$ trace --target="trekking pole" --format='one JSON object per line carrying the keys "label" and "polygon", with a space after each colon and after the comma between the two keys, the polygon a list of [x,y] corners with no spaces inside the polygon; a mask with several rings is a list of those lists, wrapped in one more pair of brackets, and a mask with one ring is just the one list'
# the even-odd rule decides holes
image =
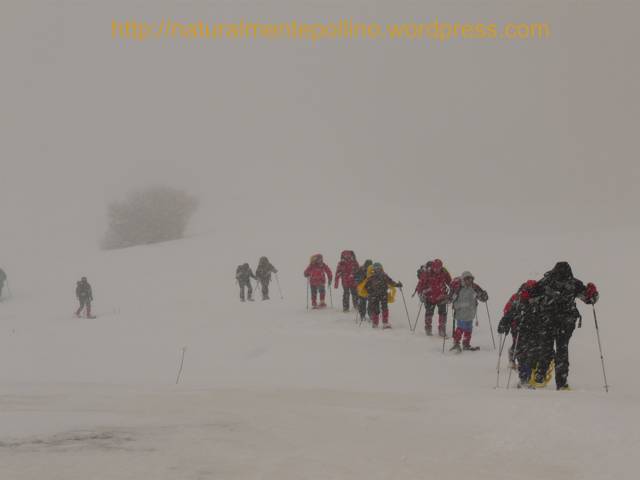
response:
{"label": "trekking pole", "polygon": [[306,298],[306,309],[309,310],[309,279],[307,276],[307,281]]}
{"label": "trekking pole", "polygon": [[411,326],[412,326],[408,310],[405,298],[403,291],[403,290],[400,286],[399,290],[400,290],[403,301],[404,306],[406,313],[406,314],[410,329],[411,331]]}
{"label": "trekking pole", "polygon": [[[518,353],[519,340],[520,334],[521,324],[518,324],[518,330],[514,344],[513,352],[513,358],[515,359]],[[508,379],[506,389],[510,389],[510,381],[513,370],[513,368],[510,368],[509,371]]]}
{"label": "trekking pole", "polygon": [[417,327],[417,324],[419,320],[421,311],[423,306],[423,302],[421,300],[418,312],[415,323],[412,329],[412,331],[414,334]]}
{"label": "trekking pole", "polygon": [[280,284],[279,279],[277,272],[275,274],[276,281],[280,295],[282,301],[284,299],[283,296]]}
{"label": "trekking pole", "polygon": [[[365,304],[364,310],[365,310],[363,315],[361,317],[358,326],[360,327],[364,321],[365,320],[367,307]],[[363,302],[367,301],[368,300],[363,297],[360,297],[360,301]],[[359,314],[360,312],[360,306],[359,308]]]}
{"label": "trekking pole", "polygon": [[497,371],[497,376],[495,389],[499,388],[500,368],[501,361],[501,357],[503,350],[504,346],[506,342],[507,335],[505,334],[503,339],[502,333],[501,335],[500,333],[499,341],[500,347],[498,352]]}
{"label": "trekking pole", "polygon": [[332,289],[331,282],[329,282],[328,285],[329,294],[330,298],[330,304],[332,308],[334,307],[333,302],[332,293]]}
{"label": "trekking pole", "polygon": [[[445,326],[443,340],[442,352],[444,355],[445,351],[446,335],[446,323]],[[455,333],[455,318],[452,318],[452,339]]]}
{"label": "trekking pole", "polygon": [[496,345],[494,337],[494,334],[492,326],[491,318],[488,306],[488,302],[485,302],[485,305],[487,313],[489,323],[491,334],[494,351],[496,349]]}
{"label": "trekking pole", "polygon": [[598,325],[596,312],[595,305],[592,304],[594,320],[600,356],[602,367],[604,382],[604,387],[606,392],[608,393],[608,384],[607,380],[602,349],[601,342]]}

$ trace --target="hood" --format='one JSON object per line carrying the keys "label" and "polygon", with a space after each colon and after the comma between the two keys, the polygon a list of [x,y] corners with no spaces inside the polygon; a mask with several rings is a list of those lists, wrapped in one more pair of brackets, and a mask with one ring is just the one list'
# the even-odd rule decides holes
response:
{"label": "hood", "polygon": [[322,263],[323,261],[323,255],[318,253],[311,256],[310,261],[311,264],[318,263]]}
{"label": "hood", "polygon": [[432,262],[431,266],[431,270],[436,273],[439,273],[443,268],[443,263],[440,259],[436,259]]}
{"label": "hood", "polygon": [[370,259],[366,259],[363,265],[363,267],[366,269],[373,264],[372,260]]}
{"label": "hood", "polygon": [[351,250],[343,250],[341,253],[341,259],[344,260],[351,260],[355,259],[355,255],[353,251]]}
{"label": "hood", "polygon": [[568,279],[573,278],[572,270],[568,262],[564,261],[560,261],[562,262],[557,262],[553,269],[549,273],[550,277],[554,279],[563,281]]}
{"label": "hood", "polygon": [[465,271],[460,275],[461,280],[464,280],[466,278],[471,278],[473,281],[474,277],[471,272],[467,271]]}

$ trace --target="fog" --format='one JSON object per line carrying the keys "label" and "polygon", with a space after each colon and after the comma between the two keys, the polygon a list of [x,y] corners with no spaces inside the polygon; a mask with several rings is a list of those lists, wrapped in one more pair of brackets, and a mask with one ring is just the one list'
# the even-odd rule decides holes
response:
{"label": "fog", "polygon": [[[273,235],[279,232],[338,232],[348,241],[384,234],[398,239],[417,230],[472,234],[484,231],[520,235],[590,235],[606,231],[624,238],[637,230],[638,176],[634,136],[638,115],[638,68],[633,20],[639,9],[631,2],[385,2],[275,2],[263,3],[191,2],[172,4],[165,2],[20,2],[3,2],[0,51],[3,59],[0,200],[2,227],[0,257],[5,261],[28,248],[54,252],[63,244],[96,249],[105,228],[106,204],[134,188],[161,183],[185,189],[199,196],[202,205],[191,228],[193,233],[236,229],[242,235]],[[158,20],[164,18],[180,21],[260,21],[357,19],[363,21],[425,21],[546,22],[551,26],[551,39],[535,41],[339,41],[157,40],[142,42],[111,38],[111,20]]]}

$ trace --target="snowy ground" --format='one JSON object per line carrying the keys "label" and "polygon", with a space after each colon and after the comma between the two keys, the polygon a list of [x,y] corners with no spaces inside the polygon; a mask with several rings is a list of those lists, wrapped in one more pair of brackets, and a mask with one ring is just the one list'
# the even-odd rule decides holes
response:
{"label": "snowy ground", "polygon": [[[575,272],[587,281],[598,272],[602,294],[600,318],[612,392],[604,394],[591,313],[583,307],[584,327],[576,332],[572,345],[571,392],[494,389],[496,360],[484,312],[474,338],[481,352],[442,355],[440,340],[426,338],[420,329],[411,335],[401,302],[392,306],[392,331],[377,331],[355,324],[354,317],[335,310],[306,312],[302,268],[310,252],[297,247],[278,252],[273,241],[270,257],[280,269],[285,299],[281,301],[273,284],[272,302],[239,304],[232,277],[235,265],[245,259],[230,258],[229,251],[247,251],[253,264],[262,249],[215,234],[172,243],[113,252],[91,252],[49,259],[43,274],[43,262],[32,262],[34,273],[10,267],[13,298],[0,304],[0,467],[3,479],[275,479],[426,478],[535,479],[633,479],[634,455],[640,446],[637,422],[640,391],[635,374],[634,335],[638,327],[619,316],[628,287],[602,257]],[[492,269],[490,257],[470,265],[480,283],[490,291],[494,325],[511,288],[535,273],[522,265],[552,266],[544,243],[538,239],[539,251],[523,248],[527,255]],[[402,253],[384,243],[368,245],[381,253],[388,272],[412,290],[415,264],[427,259],[413,258],[420,245],[417,240]],[[73,319],[73,282],[84,273],[94,285],[96,320]],[[187,347],[181,384],[174,385],[182,348]],[[568,259],[587,257],[567,240]],[[580,242],[585,251],[598,251],[598,239]],[[324,250],[333,269],[340,247]],[[407,297],[412,318],[418,304]],[[453,265],[454,274],[468,265]],[[626,245],[610,255],[621,255]]]}

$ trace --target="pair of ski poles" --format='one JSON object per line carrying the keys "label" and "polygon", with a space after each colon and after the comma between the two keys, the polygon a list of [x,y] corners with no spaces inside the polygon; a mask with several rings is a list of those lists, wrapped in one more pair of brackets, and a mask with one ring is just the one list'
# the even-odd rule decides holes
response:
{"label": "pair of ski poles", "polygon": [[[310,288],[310,281],[308,277],[307,278],[307,286],[306,305],[306,309],[309,310],[309,306]],[[330,282],[327,286],[328,291],[329,289],[330,303],[330,304],[333,309],[333,301],[331,287],[331,286]]]}

